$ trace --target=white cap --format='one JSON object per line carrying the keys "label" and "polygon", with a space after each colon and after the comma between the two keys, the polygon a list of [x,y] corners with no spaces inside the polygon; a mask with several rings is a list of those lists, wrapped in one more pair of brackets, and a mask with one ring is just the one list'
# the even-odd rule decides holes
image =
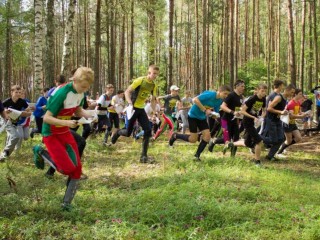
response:
{"label": "white cap", "polygon": [[171,91],[174,90],[176,91],[180,89],[178,86],[174,85],[173,84],[170,88]]}

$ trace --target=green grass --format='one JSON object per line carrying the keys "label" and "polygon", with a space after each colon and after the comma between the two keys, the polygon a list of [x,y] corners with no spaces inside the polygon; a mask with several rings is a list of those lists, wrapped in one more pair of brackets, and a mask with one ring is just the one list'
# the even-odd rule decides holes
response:
{"label": "green grass", "polygon": [[[24,142],[23,149],[11,156],[6,163],[0,164],[0,239],[269,239],[320,239],[320,180],[319,160],[316,152],[293,152],[288,159],[279,163],[264,163],[264,168],[258,168],[248,161],[251,157],[246,149],[241,149],[235,160],[221,155],[221,147],[217,146],[214,153],[204,152],[201,163],[192,162],[197,145],[177,142],[174,148],[168,148],[167,143],[163,137],[151,144],[149,154],[159,162],[154,165],[139,164],[139,155],[141,148],[141,142],[135,142],[131,139],[120,138],[116,146],[104,147],[100,144],[102,137],[88,140],[85,152],[83,168],[89,179],[81,182],[80,188],[73,203],[74,207],[71,212],[61,211],[60,204],[64,194],[66,177],[57,173],[53,181],[44,177],[45,172],[34,168],[31,147],[41,141],[38,135],[35,139]],[[11,188],[8,183],[7,176],[16,182],[16,188]],[[3,133],[0,140],[4,141]]]}

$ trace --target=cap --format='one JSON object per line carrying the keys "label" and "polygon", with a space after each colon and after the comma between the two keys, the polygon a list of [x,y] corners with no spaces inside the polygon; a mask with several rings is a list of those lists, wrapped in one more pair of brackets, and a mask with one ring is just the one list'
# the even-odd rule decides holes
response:
{"label": "cap", "polygon": [[180,88],[175,85],[172,85],[170,88],[171,91],[174,90],[176,91],[180,89]]}

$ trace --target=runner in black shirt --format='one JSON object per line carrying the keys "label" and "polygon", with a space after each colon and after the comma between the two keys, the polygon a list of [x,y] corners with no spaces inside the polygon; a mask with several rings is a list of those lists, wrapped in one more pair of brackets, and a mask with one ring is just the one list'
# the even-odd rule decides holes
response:
{"label": "runner in black shirt", "polygon": [[265,114],[266,100],[267,84],[259,84],[257,88],[257,93],[249,98],[243,105],[240,112],[244,115],[243,121],[243,125],[246,131],[245,138],[245,145],[250,148],[254,148],[255,158],[255,164],[259,165],[261,164],[260,159],[261,152],[262,138],[258,133],[257,129],[255,127],[255,123],[259,123],[260,119],[259,118],[259,114],[262,109],[262,116],[266,115]]}
{"label": "runner in black shirt", "polygon": [[[237,148],[231,143],[239,140],[239,117],[241,116],[240,109],[243,102],[243,98],[242,94],[244,93],[245,87],[245,83],[241,80],[237,80],[234,85],[234,90],[224,101],[221,106],[221,108],[224,112],[221,121],[221,125],[223,129],[223,134],[225,143],[228,148],[231,148],[231,156],[235,156]],[[224,148],[224,154],[225,152],[227,148]]]}

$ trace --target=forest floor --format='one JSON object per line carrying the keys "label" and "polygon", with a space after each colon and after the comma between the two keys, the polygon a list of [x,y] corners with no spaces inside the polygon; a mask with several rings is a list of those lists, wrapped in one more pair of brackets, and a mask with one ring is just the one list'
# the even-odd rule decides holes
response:
{"label": "forest floor", "polygon": [[[66,177],[57,173],[52,181],[44,176],[45,171],[41,171],[35,168],[33,163],[32,146],[41,143],[40,135],[25,142],[21,150],[15,153],[4,163],[0,163],[0,239],[269,239],[320,239],[320,178],[320,133],[309,137],[304,137],[302,142],[287,149],[287,158],[276,162],[263,161],[260,169],[250,162],[253,156],[246,148],[239,148],[236,158],[221,155],[222,146],[216,146],[213,153],[206,151],[201,155],[202,162],[193,162],[193,156],[198,145],[181,142],[176,142],[174,148],[169,148],[166,136],[161,136],[159,140],[150,144],[149,154],[155,158],[157,164],[139,164],[139,158],[141,147],[141,140],[135,141],[131,138],[120,138],[116,145],[107,148],[101,145],[102,136],[88,139],[83,161],[83,169],[89,178],[81,182],[80,188],[73,202],[74,208],[69,212],[62,211],[60,205],[64,194]],[[5,134],[0,134],[0,139],[4,144]],[[10,187],[8,179],[13,180]]]}

